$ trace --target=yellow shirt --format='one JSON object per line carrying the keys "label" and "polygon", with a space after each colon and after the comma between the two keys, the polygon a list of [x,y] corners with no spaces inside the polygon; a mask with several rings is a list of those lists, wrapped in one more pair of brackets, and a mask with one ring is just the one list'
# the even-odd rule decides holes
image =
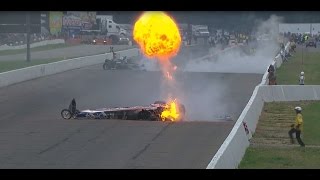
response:
{"label": "yellow shirt", "polygon": [[[298,113],[295,119],[295,128],[297,129],[301,129],[299,130],[303,131],[303,118],[301,113]],[[300,127],[299,128],[296,126],[300,125]]]}

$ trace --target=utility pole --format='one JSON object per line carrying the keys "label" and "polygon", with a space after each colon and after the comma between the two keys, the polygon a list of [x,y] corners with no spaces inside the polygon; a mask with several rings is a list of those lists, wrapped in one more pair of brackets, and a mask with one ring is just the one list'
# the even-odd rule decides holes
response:
{"label": "utility pole", "polygon": [[27,12],[26,17],[26,26],[27,38],[26,43],[27,41],[27,56],[26,58],[27,62],[30,62],[30,14],[31,13]]}
{"label": "utility pole", "polygon": [[304,57],[303,56],[303,51],[304,53],[303,49],[304,51],[304,46],[302,46],[302,68],[303,66],[303,59]]}
{"label": "utility pole", "polygon": [[310,37],[312,37],[312,23],[310,23]]}

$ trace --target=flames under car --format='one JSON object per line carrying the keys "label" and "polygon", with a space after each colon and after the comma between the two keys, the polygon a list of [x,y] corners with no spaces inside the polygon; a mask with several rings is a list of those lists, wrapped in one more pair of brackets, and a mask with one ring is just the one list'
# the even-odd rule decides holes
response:
{"label": "flames under car", "polygon": [[168,112],[172,109],[171,104],[164,101],[157,101],[147,106],[120,107],[106,108],[97,109],[91,110],[90,109],[79,111],[76,107],[76,103],[74,99],[73,99],[69,106],[69,109],[64,109],[60,112],[63,119],[112,119],[131,120],[135,120],[158,121],[182,121],[185,116],[185,106],[179,103],[176,103],[176,111],[177,117],[169,116],[165,116],[167,117],[162,116],[164,111]]}

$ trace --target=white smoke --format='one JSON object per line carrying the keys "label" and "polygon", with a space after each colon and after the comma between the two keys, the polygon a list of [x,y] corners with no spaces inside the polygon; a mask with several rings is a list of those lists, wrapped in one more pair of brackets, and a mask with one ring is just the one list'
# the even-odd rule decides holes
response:
{"label": "white smoke", "polygon": [[279,45],[277,40],[278,36],[278,25],[281,21],[282,18],[273,15],[266,21],[258,23],[259,25],[254,29],[256,29],[254,33],[258,36],[265,34],[269,34],[268,40],[264,40],[258,41],[258,44],[249,44],[249,46],[255,48],[255,53],[251,55],[244,54],[238,47],[230,49],[224,53],[222,53],[219,47],[215,48],[211,48],[210,55],[219,54],[209,58],[194,59],[189,61],[185,64],[184,71],[195,72],[217,72],[240,73],[254,73],[263,74],[268,66],[271,64],[279,48]]}

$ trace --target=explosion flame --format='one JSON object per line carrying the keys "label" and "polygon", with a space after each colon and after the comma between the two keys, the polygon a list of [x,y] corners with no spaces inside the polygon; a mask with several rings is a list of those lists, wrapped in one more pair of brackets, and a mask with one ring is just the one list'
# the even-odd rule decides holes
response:
{"label": "explosion flame", "polygon": [[177,54],[180,48],[181,43],[181,39],[180,32],[178,27],[172,18],[163,12],[145,12],[136,22],[134,26],[133,32],[133,36],[134,40],[138,43],[141,49],[145,56],[151,58],[155,57],[161,60],[168,60]]}
{"label": "explosion flame", "polygon": [[161,117],[162,121],[170,120],[171,121],[176,121],[180,118],[179,109],[175,98],[175,100],[172,101],[167,104],[164,111],[161,113]]}
{"label": "explosion flame", "polygon": [[[174,83],[173,72],[177,70],[177,66],[172,67],[170,60],[173,57],[179,52],[181,43],[181,38],[179,29],[177,25],[173,19],[164,12],[144,12],[140,17],[135,23],[133,31],[133,36],[134,40],[138,43],[141,50],[144,55],[149,58],[157,58],[159,61],[162,68],[163,76],[170,82],[169,85],[173,85]],[[180,119],[179,108],[176,99],[173,101],[169,101],[161,114],[162,121],[177,121]]]}

